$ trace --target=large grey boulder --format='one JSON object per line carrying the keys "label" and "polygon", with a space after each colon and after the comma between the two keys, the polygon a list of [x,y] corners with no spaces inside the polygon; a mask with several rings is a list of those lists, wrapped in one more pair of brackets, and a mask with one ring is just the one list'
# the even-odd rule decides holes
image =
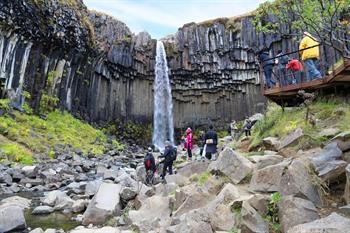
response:
{"label": "large grey boulder", "polygon": [[121,199],[126,202],[133,199],[137,196],[137,191],[131,188],[127,187],[126,187],[122,189],[120,195]]}
{"label": "large grey boulder", "polygon": [[311,202],[307,200],[300,198],[292,196],[284,196],[278,204],[280,224],[283,232],[287,232],[290,228],[300,224],[311,222],[319,218],[315,205]]}
{"label": "large grey boulder", "polygon": [[4,207],[7,206],[17,206],[21,208],[22,209],[29,209],[31,204],[31,200],[29,199],[18,196],[13,196],[4,199],[0,201],[0,206]]}
{"label": "large grey boulder", "polygon": [[283,157],[279,155],[267,154],[268,155],[259,156],[261,155],[251,156],[250,155],[249,160],[253,162],[255,164],[256,168],[257,169],[261,169],[266,167],[269,166],[277,164],[283,161],[284,158]]}
{"label": "large grey boulder", "polygon": [[307,223],[299,225],[296,226],[290,229],[289,229],[287,233],[308,233],[312,232],[313,233],[348,233],[350,230],[350,219],[345,217],[343,217],[335,213],[333,213],[327,217]]}
{"label": "large grey boulder", "polygon": [[345,161],[341,160],[342,155],[342,151],[338,147],[337,143],[333,142],[333,143],[328,144],[321,152],[310,158],[311,163],[318,174],[318,175],[323,181],[327,181],[331,182],[336,179],[342,174],[344,173],[347,164]]}
{"label": "large grey boulder", "polygon": [[91,223],[96,225],[105,223],[108,218],[114,214],[118,214],[121,208],[120,203],[120,198],[119,194],[121,190],[121,185],[108,183],[102,183],[100,186],[98,191],[94,197],[90,202],[85,212],[83,218],[83,225],[87,225]]}
{"label": "large grey boulder", "polygon": [[210,222],[213,230],[218,231],[220,230],[225,231],[230,231],[235,225],[235,217],[232,213],[229,203],[237,199],[240,195],[238,190],[233,184],[228,183],[225,186],[213,201],[212,201],[206,206],[206,210],[209,214]]}
{"label": "large grey boulder", "polygon": [[0,175],[0,183],[4,183],[8,185],[11,185],[12,183],[12,179],[11,175],[10,175],[6,172],[1,172]]}
{"label": "large grey boulder", "polygon": [[207,161],[199,163],[188,163],[186,164],[182,167],[177,170],[177,173],[183,176],[188,177],[189,177],[194,174],[200,174],[206,171],[209,165],[209,162]]}
{"label": "large grey boulder", "polygon": [[21,207],[14,205],[11,205],[7,206],[0,206],[0,232],[8,232],[14,230],[21,230],[26,228],[26,222],[24,216],[23,210]]}
{"label": "large grey boulder", "polygon": [[242,205],[241,214],[241,218],[240,229],[245,233],[269,233],[269,228],[268,224],[256,210],[250,205],[248,201],[243,201]]}
{"label": "large grey boulder", "polygon": [[278,164],[265,167],[265,168],[257,170],[254,171],[252,177],[249,187],[249,190],[255,192],[279,192],[280,190],[280,186],[281,180],[285,170],[289,165],[292,161],[285,161]]}
{"label": "large grey boulder", "polygon": [[89,203],[89,200],[79,199],[81,200],[77,200],[73,203],[72,207],[72,211],[75,213],[79,213],[85,210]]}
{"label": "large grey boulder", "polygon": [[342,150],[344,152],[349,150],[350,148],[350,131],[345,131],[347,132],[343,132],[337,135],[331,139],[332,142],[336,142],[340,150]]}
{"label": "large grey boulder", "polygon": [[71,208],[74,202],[70,197],[68,197],[66,193],[59,190],[55,190],[48,193],[46,195],[42,200],[42,201],[44,205],[53,206],[54,208],[54,210],[61,210],[67,208]]}
{"label": "large grey boulder", "polygon": [[48,206],[39,206],[35,208],[32,212],[32,214],[36,215],[45,214],[49,214],[53,212],[55,210],[52,207]]}
{"label": "large grey boulder", "polygon": [[298,141],[298,139],[299,139],[304,136],[304,134],[301,128],[297,128],[297,129],[286,136],[282,139],[279,145],[278,151],[279,150],[280,150],[288,146],[294,145],[292,144]]}
{"label": "large grey boulder", "polygon": [[133,210],[129,211],[129,217],[133,225],[135,225],[139,228],[141,232],[148,232],[154,228],[154,226],[163,226],[166,222],[170,220],[170,216],[171,210],[169,206],[169,197],[153,196],[144,201],[140,209],[138,210]]}
{"label": "large grey boulder", "polygon": [[171,231],[168,227],[167,232],[171,232],[178,233],[176,232],[187,233],[210,233],[214,232],[210,224],[210,218],[209,220],[210,213],[203,209],[196,209],[182,215],[175,220],[178,224],[176,224],[176,226],[171,227],[172,229]]}
{"label": "large grey boulder", "polygon": [[350,164],[346,167],[345,172],[346,170],[346,184],[344,194],[344,198],[347,204],[350,204]]}
{"label": "large grey boulder", "polygon": [[292,161],[292,163],[285,169],[284,173],[280,182],[280,193],[284,196],[288,195],[292,195],[300,197],[304,197],[312,202],[318,207],[322,205],[322,203],[320,187],[316,186],[313,181],[314,178],[310,175],[308,165],[304,161],[296,159]]}
{"label": "large grey boulder", "polygon": [[34,166],[24,166],[22,169],[22,171],[26,177],[33,178],[35,178],[37,176],[39,169],[40,168],[36,165],[32,165]]}
{"label": "large grey boulder", "polygon": [[277,151],[278,151],[279,146],[280,144],[280,140],[279,142],[278,138],[274,137],[267,137],[262,140],[264,146],[266,150]]}
{"label": "large grey boulder", "polygon": [[234,184],[238,184],[239,183],[250,174],[252,173],[254,166],[249,160],[242,156],[237,153],[230,148],[226,147],[220,154],[217,160],[211,163],[208,168],[208,171],[213,172],[211,173],[216,172],[221,173],[228,177]]}
{"label": "large grey boulder", "polygon": [[93,180],[95,181],[91,181],[86,184],[85,189],[85,195],[92,196],[96,194],[99,188],[102,183],[102,181],[100,180]]}

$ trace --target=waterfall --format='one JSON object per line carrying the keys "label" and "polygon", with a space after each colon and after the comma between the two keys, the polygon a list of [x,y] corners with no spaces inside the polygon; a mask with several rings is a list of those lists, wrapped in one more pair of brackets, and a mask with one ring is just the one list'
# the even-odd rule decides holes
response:
{"label": "waterfall", "polygon": [[20,75],[18,90],[22,91],[22,88],[24,80],[25,72],[28,61],[29,55],[30,55],[30,51],[33,43],[29,42],[26,47],[22,60],[19,73]]}
{"label": "waterfall", "polygon": [[158,150],[163,150],[165,146],[165,141],[168,140],[174,145],[174,135],[173,114],[172,109],[173,111],[171,88],[168,73],[168,69],[166,57],[166,54],[163,43],[161,41],[157,41],[156,60],[155,70],[154,93],[154,114],[153,143]]}

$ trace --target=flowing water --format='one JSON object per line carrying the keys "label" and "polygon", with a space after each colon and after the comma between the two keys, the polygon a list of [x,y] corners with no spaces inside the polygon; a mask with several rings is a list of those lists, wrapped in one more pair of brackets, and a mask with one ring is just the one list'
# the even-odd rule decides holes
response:
{"label": "flowing water", "polygon": [[163,43],[161,41],[157,41],[156,62],[155,70],[154,93],[154,120],[153,139],[153,143],[159,150],[163,150],[165,146],[165,141],[168,140],[174,145],[174,136],[173,113],[173,107],[172,100],[171,87],[168,73],[168,69],[166,57],[166,54]]}

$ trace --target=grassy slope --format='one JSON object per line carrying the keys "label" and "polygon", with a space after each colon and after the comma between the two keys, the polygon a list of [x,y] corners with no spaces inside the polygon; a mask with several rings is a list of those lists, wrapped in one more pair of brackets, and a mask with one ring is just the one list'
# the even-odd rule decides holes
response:
{"label": "grassy slope", "polygon": [[[270,104],[264,120],[257,123],[254,127],[252,135],[251,148],[261,144],[263,138],[273,136],[282,138],[294,130],[299,127],[303,129],[305,135],[309,136],[307,143],[310,147],[318,145],[327,140],[327,138],[319,136],[319,134],[323,129],[330,128],[336,128],[340,131],[345,131],[350,130],[350,104],[343,103],[342,101],[330,100],[317,100],[310,107],[310,112],[314,115],[317,120],[316,126],[314,127],[305,122],[305,115],[306,109],[301,107],[291,108],[286,109],[284,113],[278,105]],[[299,144],[306,143],[305,141]],[[341,109],[342,111],[336,111]],[[341,112],[344,114],[339,114]]]}
{"label": "grassy slope", "polygon": [[[29,164],[33,162],[32,153],[45,153],[50,157],[54,157],[54,148],[58,146],[63,147],[69,146],[81,149],[84,154],[90,152],[97,155],[103,153],[107,139],[103,132],[94,128],[88,124],[76,119],[68,113],[61,113],[58,111],[53,111],[47,115],[47,120],[44,120],[34,115],[30,115],[14,111],[13,114],[16,117],[11,117],[7,114],[0,117],[0,140],[0,159],[7,159],[18,162]],[[113,145],[118,144],[120,146],[116,141]]]}

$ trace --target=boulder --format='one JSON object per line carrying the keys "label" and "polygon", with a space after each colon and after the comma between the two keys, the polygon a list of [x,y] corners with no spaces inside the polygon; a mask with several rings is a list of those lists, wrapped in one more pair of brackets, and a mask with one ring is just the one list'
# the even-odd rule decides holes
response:
{"label": "boulder", "polygon": [[261,216],[247,201],[243,201],[242,205],[241,214],[241,220],[240,227],[243,233],[269,233],[269,228],[268,223],[264,221],[264,220]]}
{"label": "boulder", "polygon": [[345,161],[341,160],[342,154],[342,152],[338,147],[337,143],[333,142],[324,147],[324,149],[319,153],[311,157],[310,161],[318,175],[324,181],[332,182],[333,180],[337,179],[340,175],[344,173],[347,164]]}
{"label": "boulder", "polygon": [[39,206],[35,208],[32,212],[32,214],[36,215],[45,214],[49,214],[53,212],[55,210],[52,207],[48,206]]}
{"label": "boulder", "polygon": [[35,178],[37,176],[39,169],[39,167],[35,165],[31,166],[24,166],[22,169],[22,171],[26,177],[33,178]]}
{"label": "boulder", "polygon": [[350,131],[348,131],[340,133],[331,139],[331,142],[335,142],[341,151],[345,152],[349,150],[350,150]]}
{"label": "boulder", "polygon": [[235,225],[235,218],[231,211],[229,203],[236,199],[240,196],[238,191],[236,187],[232,184],[228,183],[217,196],[217,197],[206,206],[207,212],[211,214],[209,216],[212,229],[216,231],[223,230],[230,231]]}
{"label": "boulder", "polygon": [[280,182],[280,192],[282,196],[291,195],[300,197],[304,197],[312,202],[318,207],[322,205],[321,195],[320,188],[314,184],[312,176],[309,173],[308,165],[304,161],[296,159],[292,161],[292,163],[287,167],[285,171]]}
{"label": "boulder", "polygon": [[4,207],[7,206],[17,206],[21,208],[22,209],[29,209],[31,204],[31,200],[29,199],[17,196],[11,196],[13,197],[6,198],[0,201],[0,206]]}
{"label": "boulder", "polygon": [[335,213],[332,213],[332,214],[324,218],[307,223],[298,225],[290,229],[289,229],[287,233],[311,233],[309,232],[316,233],[345,233],[349,232],[350,226],[350,219],[345,217],[343,217]]}
{"label": "boulder", "polygon": [[10,175],[6,172],[1,172],[0,175],[0,183],[4,183],[10,186],[11,185],[13,181],[11,175]]}
{"label": "boulder", "polygon": [[[206,192],[201,189],[201,188],[194,185],[189,185],[191,186],[186,186],[181,189],[182,190],[183,190],[186,196],[186,197],[183,202],[173,214],[174,216],[178,216],[190,211],[191,210],[200,208],[204,206],[212,200],[212,197]],[[178,200],[175,200],[176,205],[179,205]]]}
{"label": "boulder", "polygon": [[339,131],[339,129],[335,128],[328,128],[321,130],[321,132],[317,135],[320,137],[325,137],[329,138],[330,137],[334,137]]}
{"label": "boulder", "polygon": [[33,230],[28,233],[44,233],[43,229],[41,228],[37,228]]}
{"label": "boulder", "polygon": [[284,158],[282,156],[278,155],[266,154],[268,155],[258,156],[260,155],[255,156],[251,156],[250,155],[249,160],[256,164],[256,169],[260,169],[264,168],[268,166],[277,164],[283,161]]}
{"label": "boulder", "polygon": [[290,146],[294,143],[299,139],[304,136],[304,134],[301,128],[297,128],[297,129],[286,136],[281,140],[278,150],[280,150],[286,147]]}
{"label": "boulder", "polygon": [[47,228],[49,229],[46,229],[44,233],[57,233],[59,232],[55,230],[57,229]]}
{"label": "boulder", "polygon": [[350,204],[348,204],[348,205],[340,207],[339,210],[339,212],[345,215],[350,216]]}
{"label": "boulder", "polygon": [[96,194],[99,188],[102,183],[102,181],[98,180],[93,180],[95,181],[91,181],[86,184],[85,189],[85,195],[90,196],[92,196]]}
{"label": "boulder", "polygon": [[311,222],[319,218],[315,205],[311,202],[307,200],[300,198],[292,196],[284,196],[278,204],[280,225],[281,225],[282,232],[287,232],[290,228],[300,224]]}
{"label": "boulder", "polygon": [[137,191],[128,187],[126,187],[121,190],[120,195],[121,199],[126,202],[133,199],[137,196]]}
{"label": "boulder", "polygon": [[188,163],[186,164],[182,167],[177,170],[177,173],[185,177],[189,177],[194,174],[200,174],[206,171],[209,165],[209,162],[207,161],[199,163]]}
{"label": "boulder", "polygon": [[280,143],[278,139],[279,138],[273,137],[266,137],[268,138],[264,138],[262,141],[265,148],[265,149],[273,151],[277,151],[279,147]]}
{"label": "boulder", "polygon": [[23,209],[20,207],[15,205],[3,206],[1,204],[0,209],[0,232],[8,232],[14,230],[24,230],[26,227],[26,222],[24,216]]}
{"label": "boulder", "polygon": [[66,193],[59,190],[55,190],[48,193],[46,195],[42,200],[43,204],[46,205],[50,206],[54,206],[54,210],[61,210],[66,208],[70,208],[73,204],[73,200],[69,197],[68,197]]}
{"label": "boulder", "polygon": [[211,163],[208,168],[208,171],[221,173],[227,176],[234,184],[238,184],[239,183],[250,174],[252,173],[254,166],[249,160],[242,156],[237,153],[230,148],[226,147],[220,154],[217,160]]}
{"label": "boulder", "polygon": [[88,205],[89,204],[89,200],[77,200],[73,203],[72,207],[72,211],[75,213],[80,213],[84,211]]}
{"label": "boulder", "polygon": [[176,232],[187,233],[213,233],[213,230],[210,224],[209,213],[202,209],[196,209],[184,214],[174,221],[177,222],[176,226],[172,226],[172,232],[168,227],[167,232],[171,232],[178,233]]}
{"label": "boulder", "polygon": [[346,172],[346,184],[344,194],[344,198],[347,204],[350,204],[350,164],[348,165],[347,166],[345,170]]}
{"label": "boulder", "polygon": [[121,185],[117,184],[103,183],[100,186],[98,191],[94,197],[90,202],[85,212],[84,211],[83,225],[93,224],[97,225],[98,224],[103,224],[108,218],[114,214],[118,214],[121,208],[120,203],[120,198],[119,194],[121,190]]}
{"label": "boulder", "polygon": [[283,174],[285,170],[289,165],[292,161],[285,161],[275,165],[268,166],[262,169],[256,170],[253,173],[251,181],[250,180],[249,190],[255,192],[276,192],[280,191],[280,185],[282,177]]}
{"label": "boulder", "polygon": [[77,227],[77,228],[69,232],[72,233],[120,233],[120,230],[117,228],[115,228],[107,226],[97,229],[93,229],[81,227]]}
{"label": "boulder", "polygon": [[144,201],[140,209],[138,210],[133,210],[129,211],[129,217],[133,225],[135,225],[139,228],[141,232],[147,232],[154,228],[154,226],[159,226],[170,220],[170,216],[171,210],[169,207],[169,197],[153,196]]}

